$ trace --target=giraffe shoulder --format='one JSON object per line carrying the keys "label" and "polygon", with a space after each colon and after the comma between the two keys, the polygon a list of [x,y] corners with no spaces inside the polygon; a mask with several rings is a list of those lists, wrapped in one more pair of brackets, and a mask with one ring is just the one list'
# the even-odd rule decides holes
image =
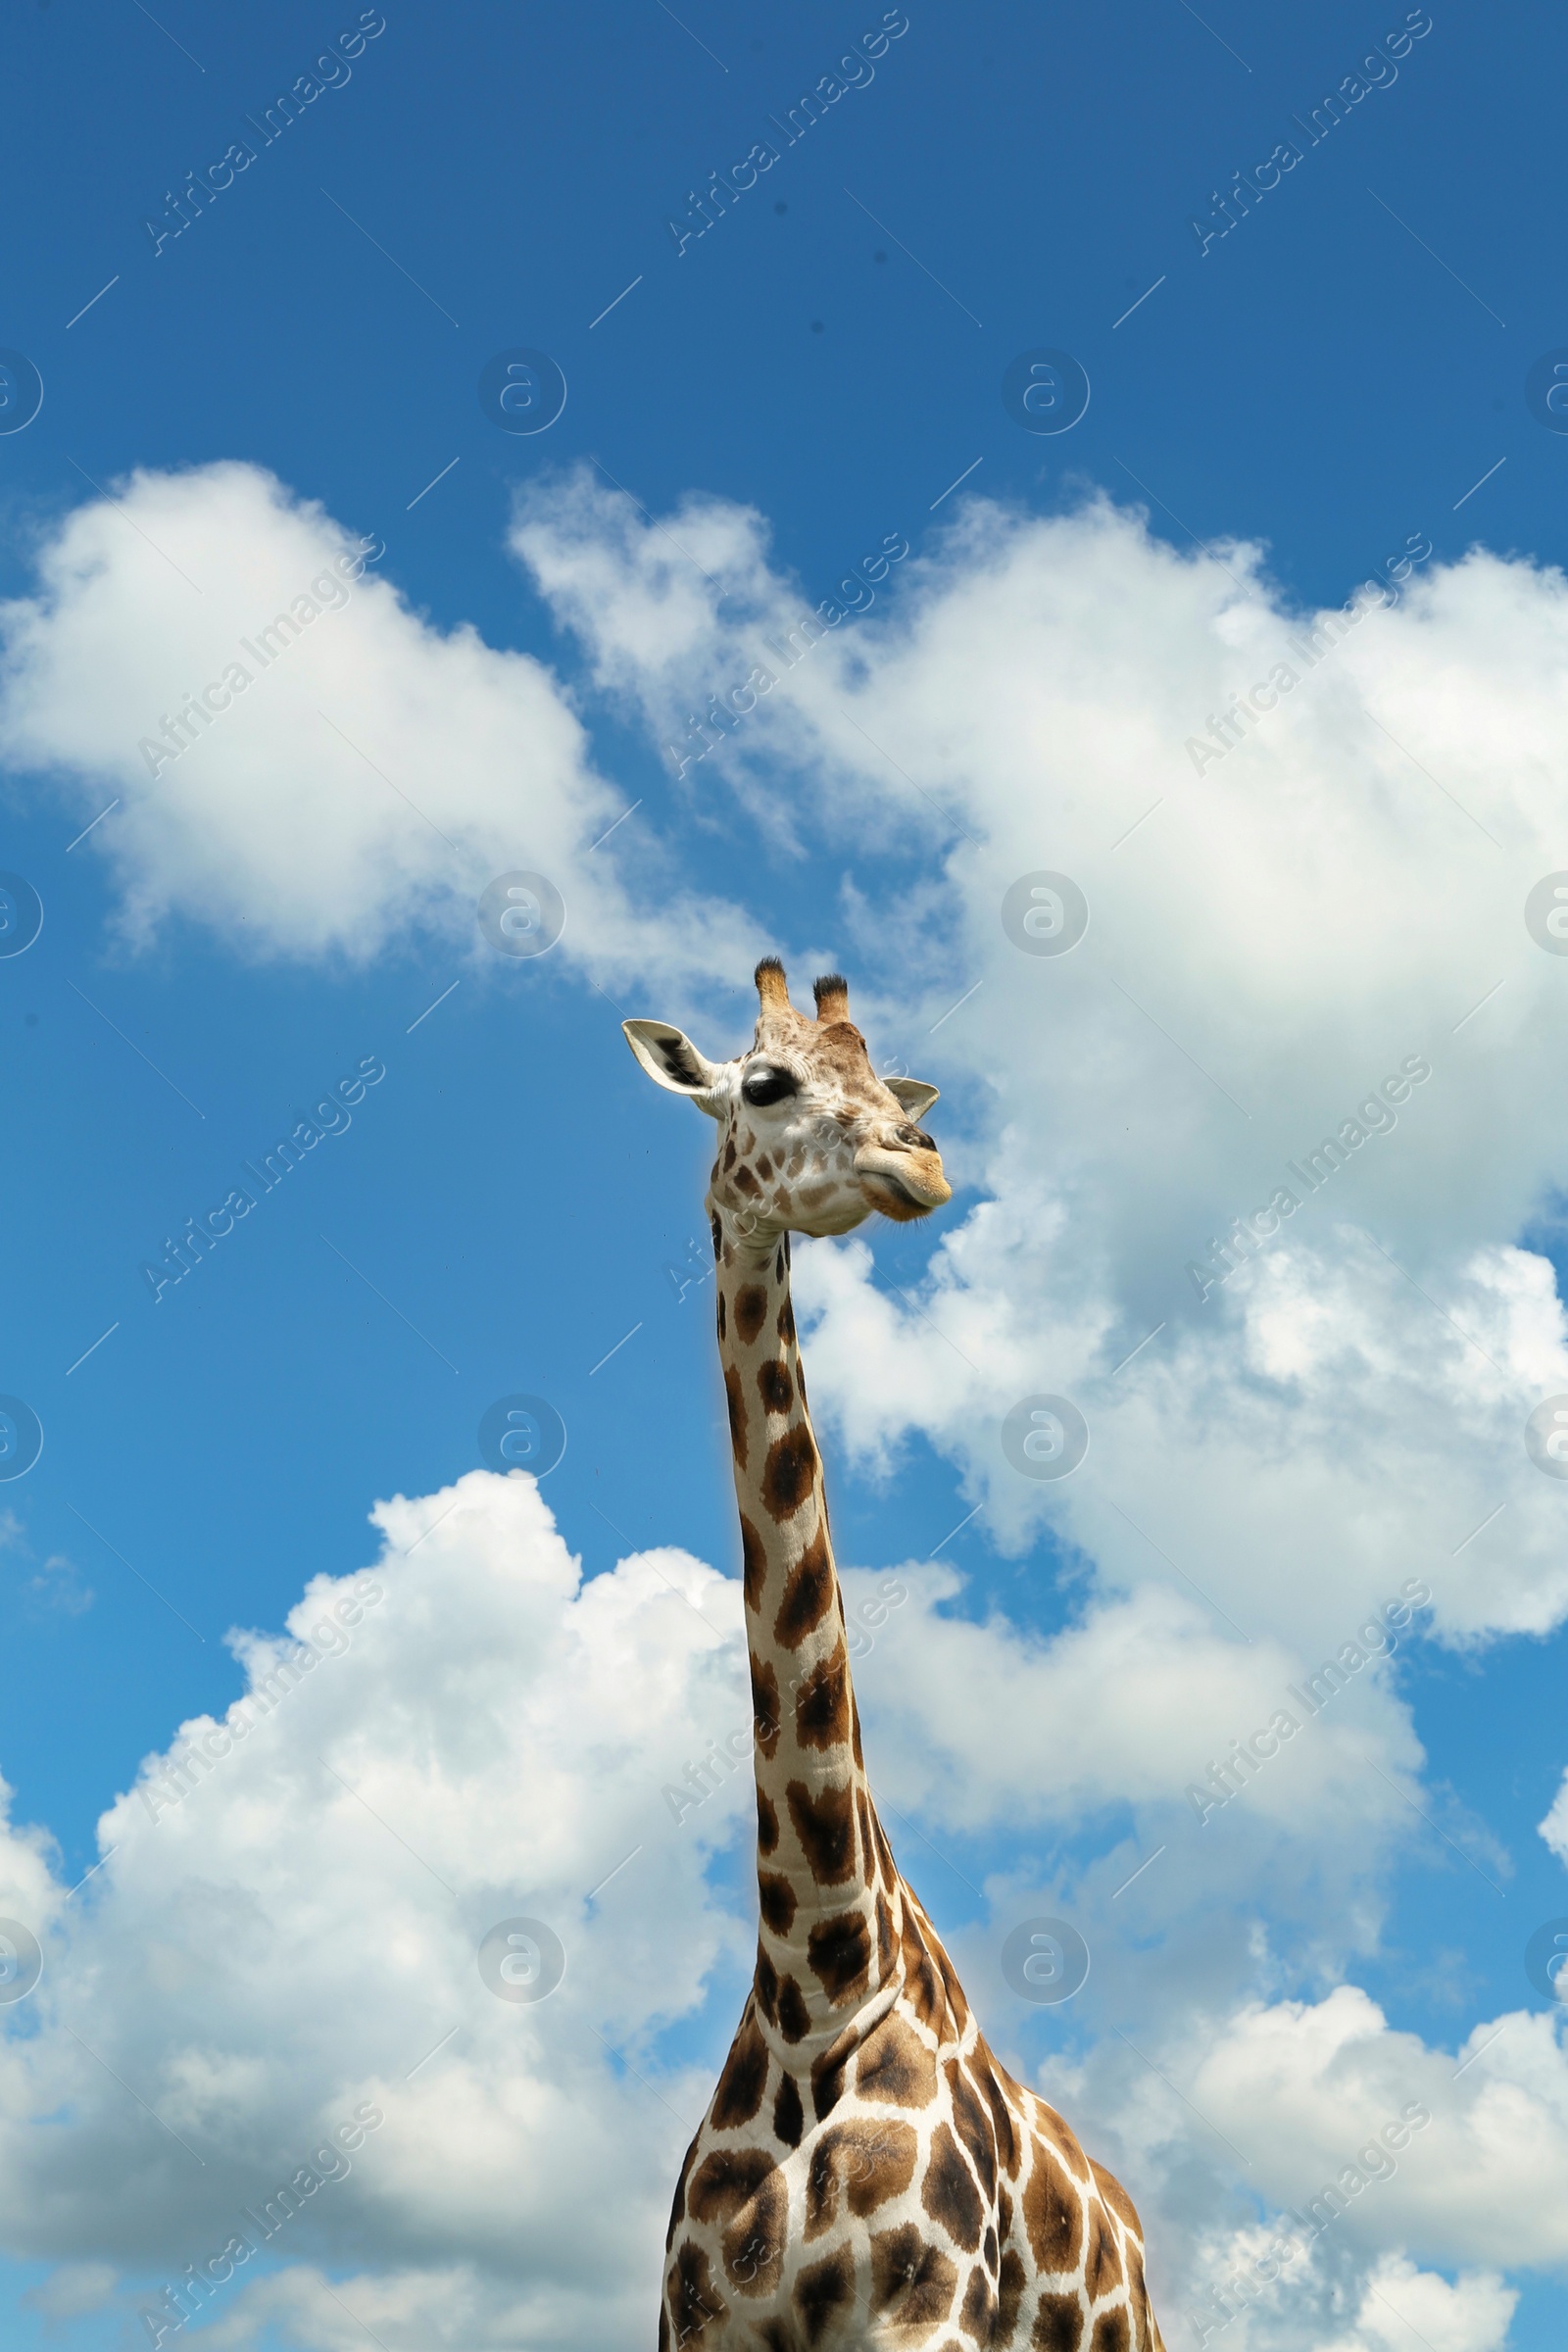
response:
{"label": "giraffe shoulder", "polygon": [[1142,2243],[1144,2234],[1139,2215],[1132,2200],[1117,2179],[1107,2170],[1090,2159],[1090,2168],[1101,2196],[1134,2237]]}

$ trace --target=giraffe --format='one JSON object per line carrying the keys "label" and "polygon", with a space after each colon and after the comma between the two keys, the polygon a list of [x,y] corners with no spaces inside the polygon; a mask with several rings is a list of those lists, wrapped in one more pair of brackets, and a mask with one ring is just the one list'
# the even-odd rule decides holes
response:
{"label": "giraffe", "polygon": [[1163,2352],[1145,2283],[1143,2231],[1131,2200],[1047,2102],[1013,2080],[992,2055],[930,1919],[897,1868],[867,1782],[818,1452],[809,1416],[790,1294],[790,1234],[842,1235],[875,1211],[901,1222],[922,1217],[952,1198],[936,1146],[917,1122],[938,1095],[932,1085],[875,1075],[838,974],[816,981],[814,1021],[792,1006],[781,962],[766,956],[756,971],[760,1007],[752,1050],[716,1065],[670,1024],[635,1019],[623,1025],[637,1061],[663,1088],[689,1097],[720,1129],[707,1202],[715,1257],[717,1337],[732,1441],[754,1714],[760,1928],[754,1982],[710,2105],[683,2162],[665,2246],[659,2352]]}

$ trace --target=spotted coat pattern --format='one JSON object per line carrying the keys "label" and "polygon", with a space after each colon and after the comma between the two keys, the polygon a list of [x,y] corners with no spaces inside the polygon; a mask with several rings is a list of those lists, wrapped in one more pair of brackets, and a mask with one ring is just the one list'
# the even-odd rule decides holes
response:
{"label": "spotted coat pattern", "polygon": [[[1012,2079],[992,2055],[929,1918],[897,1869],[867,1783],[820,1462],[810,1421],[791,1302],[788,1230],[798,1168],[776,1169],[743,1106],[725,1119],[709,1201],[717,1265],[717,1329],[740,1515],[744,1597],[755,1718],[760,1932],[754,1983],[712,2100],[683,2163],[666,2242],[658,2352],[1163,2352],[1145,2283],[1143,2233],[1132,2202],[1050,2105]],[[876,1091],[858,1033],[822,1006],[827,1092],[861,1089],[849,1040]],[[766,989],[758,1041],[811,1065],[813,1028],[785,1004],[769,1030]]]}
{"label": "spotted coat pattern", "polygon": [[721,1237],[720,1349],[732,1427],[756,1730],[760,1931],[754,1985],[712,2101],[683,2166],[669,2231],[659,2352],[860,2352],[860,2347],[1036,2347],[1038,2352],[1161,2352],[1144,2282],[1142,2234],[1132,2203],[1048,2104],[1012,2080],[990,2053],[936,1932],[897,1869],[867,1785],[817,1450],[810,1430],[790,1300],[787,1243],[775,1242],[762,1264]]}

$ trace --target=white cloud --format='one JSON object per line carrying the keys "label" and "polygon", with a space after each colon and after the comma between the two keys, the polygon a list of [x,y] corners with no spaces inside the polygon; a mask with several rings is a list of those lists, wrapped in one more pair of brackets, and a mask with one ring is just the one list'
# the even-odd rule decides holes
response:
{"label": "white cloud", "polygon": [[[1341,1985],[1319,2003],[1248,2004],[1191,2052],[1192,2068],[1182,2077],[1198,2109],[1244,2147],[1258,2190],[1282,2208],[1299,2209],[1370,2148],[1361,2188],[1348,2184],[1347,2208],[1325,2230],[1374,2247],[1393,2243],[1443,2262],[1546,2266],[1568,2262],[1568,2214],[1557,2186],[1568,2172],[1568,2054],[1558,2021],[1548,2014],[1518,2012],[1478,2024],[1453,2056],[1389,2026],[1378,2005],[1356,1986]],[[1431,2116],[1395,2155],[1375,2145],[1386,2125],[1398,2126],[1412,2107]]]}
{"label": "white cloud", "polygon": [[[1547,1260],[1519,1242],[1566,1173],[1550,1072],[1563,966],[1524,933],[1524,893],[1554,862],[1568,698],[1568,607],[1557,575],[1481,556],[1431,572],[1356,632],[1200,780],[1182,747],[1231,688],[1265,674],[1298,623],[1250,548],[1181,559],[1107,506],[1035,522],[981,505],[807,653],[705,761],[777,836],[913,852],[924,875],[893,896],[858,871],[836,914],[871,1044],[944,1083],[954,1164],[986,1199],[949,1226],[911,1307],[876,1289],[863,1242],[798,1253],[815,1397],[863,1467],[884,1473],[921,1438],[950,1456],[1006,1557],[1050,1525],[1073,1613],[1051,1639],[962,1616],[952,1570],[906,1570],[911,1597],[858,1672],[877,1786],[947,1840],[1013,1839],[956,1955],[983,2014],[995,1995],[995,1927],[1034,1894],[1070,1894],[1108,1978],[1123,1917],[1159,1947],[1144,2047],[1252,2164],[1264,2208],[1298,2203],[1410,2097],[1432,2107],[1431,2131],[1326,2233],[1301,2293],[1248,2315],[1249,2345],[1386,2352],[1381,2307],[1404,2308],[1439,2352],[1493,2352],[1510,2304],[1489,2266],[1568,2259],[1548,2184],[1568,2157],[1568,2078],[1550,2019],[1481,2022],[1452,2058],[1396,2028],[1343,1974],[1378,1941],[1389,1855],[1420,1827],[1397,1791],[1425,1763],[1402,1694],[1406,1635],[1200,1827],[1182,1790],[1414,1578],[1430,1583],[1440,1637],[1465,1646],[1551,1629],[1568,1613],[1561,1487],[1527,1459],[1521,1424],[1539,1397],[1568,1388],[1568,1334]],[[27,2248],[78,2262],[194,2261],[357,2100],[377,2101],[387,2122],[298,2221],[285,2271],[230,2288],[214,2340],[250,2345],[270,2322],[314,2347],[357,2340],[336,2294],[389,2341],[617,2343],[645,2331],[675,2154],[711,2078],[680,2055],[713,1990],[720,2043],[750,1966],[749,1931],[703,1875],[748,1820],[737,1787],[672,1824],[658,1790],[745,1716],[734,1585],[674,1551],[642,1555],[585,1587],[533,1489],[474,1475],[444,1496],[383,1506],[386,1600],[202,1785],[154,1822],[132,1793],[104,1817],[114,1856],[66,1915],[44,1839],[13,1834],[6,1899],[50,1944],[36,2036],[4,2047],[0,2179]],[[108,836],[136,934],[174,911],[231,930],[248,907],[267,953],[358,955],[503,862],[585,874],[586,844],[616,811],[563,691],[537,663],[432,631],[374,581],[279,661],[275,717],[233,713],[146,791],[132,774],[144,680],[178,648],[173,693],[340,544],[336,528],[246,467],[134,482],[128,511],[219,597],[213,621],[110,508],[84,509],[47,552],[43,598],[10,614],[9,744],[87,790],[126,785],[124,830]],[[520,513],[514,545],[586,646],[593,677],[669,742],[805,609],[750,513],[697,500],[657,530],[576,478]],[[1262,2230],[1222,2148],[1142,2060],[1111,2036],[1045,2082],[1151,2207],[1163,2295],[1178,2306]],[[1432,1072],[1235,1278],[1200,1301],[1182,1268],[1410,1055]],[[593,884],[570,952],[688,979],[746,969],[739,928],[675,916],[619,933]],[[518,1910],[564,1921],[568,1978],[538,2010],[495,2002],[472,1959],[486,1926]],[[999,1453],[1001,1415],[1036,1388],[1077,1397],[1092,1427],[1088,1458],[1059,1488],[1024,1483]],[[1004,890],[1037,867],[1074,873],[1093,907],[1088,937],[1059,960],[1021,955],[1000,925]],[[455,837],[458,862],[372,774],[360,803],[320,753],[319,703]],[[1034,1833],[1101,1838],[1101,1858],[1035,1886]],[[529,856],[509,848],[518,743],[532,766]],[[207,2160],[205,2173],[103,2072],[102,2059]],[[1484,1831],[1447,1814],[1472,1860],[1502,1870]],[[290,1621],[305,1634],[339,1588],[319,1578]],[[275,1642],[237,1642],[253,1678],[274,1671]],[[1169,1830],[1167,1861],[1115,1890]],[[1296,1929],[1288,1980],[1269,1927]]]}
{"label": "white cloud", "polygon": [[[1179,557],[1107,502],[1043,520],[974,502],[935,548],[884,582],[876,610],[836,623],[707,755],[703,793],[726,779],[749,805],[787,799],[794,822],[847,846],[897,833],[925,872],[889,899],[857,875],[838,911],[863,1025],[951,1091],[956,1167],[988,1197],[947,1232],[912,1312],[873,1289],[865,1249],[803,1250],[816,1394],[869,1465],[920,1433],[955,1459],[1006,1549],[1048,1518],[1120,1590],[1171,1572],[1108,1505],[1115,1501],[1238,1622],[1312,1650],[1414,1573],[1432,1577],[1439,1632],[1460,1642],[1550,1629],[1568,1613],[1559,1488],[1527,1459],[1522,1423],[1543,1396],[1568,1388],[1568,1341],[1548,1263],[1516,1244],[1568,1173],[1549,1067],[1565,966],[1525,932],[1525,894],[1556,862],[1568,703],[1568,593],[1558,572],[1481,554],[1415,572],[1396,610],[1370,611],[1226,757],[1197,776],[1184,745],[1237,687],[1265,676],[1302,626],[1252,546]],[[769,562],[764,526],[748,511],[693,501],[670,524],[725,598],[662,536],[582,478],[532,497],[514,539],[608,690],[634,697],[664,740],[809,603]],[[1059,1489],[1024,1483],[1000,1457],[996,1426],[1012,1401],[1036,1389],[1073,1396],[1092,1425],[1085,1468]],[[1087,937],[1060,958],[1021,954],[1000,920],[1005,888],[1042,867],[1074,875],[1092,908]],[[1271,1245],[1200,1302],[1184,1266],[1282,1185],[1302,1200]],[[1389,1077],[1401,1099],[1317,1192],[1287,1174]]]}
{"label": "white cloud", "polygon": [[[1230,2352],[1402,2352],[1415,2334],[1435,2352],[1501,2352],[1518,2296],[1491,2270],[1463,2272],[1451,2282],[1436,2271],[1422,2271],[1402,2255],[1389,2254],[1368,2270],[1346,2276],[1297,2276],[1289,2268],[1206,2341]],[[1237,2232],[1228,2256],[1233,2263],[1270,2259],[1271,2233],[1263,2229]]]}
{"label": "white cloud", "polygon": [[1568,1864],[1568,1772],[1565,1772],[1564,1779],[1546,1815],[1538,1826],[1539,1833],[1561,1860]]}
{"label": "white cloud", "polygon": [[[659,1791],[700,1750],[694,1727],[727,1728],[742,1707],[739,1586],[676,1550],[645,1551],[584,1586],[533,1482],[473,1472],[437,1496],[377,1506],[386,1548],[373,1581],[313,1577],[281,1639],[236,1635],[249,1691],[220,1723],[197,1717],[101,1820],[105,1864],[68,1907],[40,1837],[12,1831],[0,1856],[0,1911],[33,1924],[47,1953],[44,1978],[0,2052],[0,2175],[12,2245],[179,2282],[367,2103],[386,2118],[267,2249],[292,2265],[361,2263],[373,2275],[370,2304],[445,2310],[450,2342],[514,2312],[495,2341],[596,2342],[648,2326],[674,2168],[710,2088],[704,2069],[659,2054],[660,2034],[700,2012],[707,1981],[750,1974],[751,1934],[705,1886],[705,1863],[736,1827],[733,1811],[699,1808],[678,1831]],[[536,2007],[498,2000],[479,1979],[476,1947],[498,1920],[541,1917],[566,1947],[565,1980]],[[245,2281],[215,2297],[215,2318],[250,2292],[258,2312],[290,2309],[308,2286]],[[319,1655],[304,1674],[275,1671],[308,1641]],[[328,1612],[340,1602],[359,1622],[333,1636]],[[171,1802],[172,1758],[187,1791]],[[205,1739],[210,1768],[188,1765]]]}
{"label": "white cloud", "polygon": [[103,2309],[112,2298],[118,2276],[111,2266],[96,2262],[61,2264],[39,2286],[27,2290],[24,2300],[49,2321],[68,2321]]}
{"label": "white cloud", "polygon": [[[642,1552],[585,1585],[533,1482],[473,1471],[442,1494],[376,1506],[384,1551],[370,1575],[312,1577],[282,1635],[232,1634],[247,1688],[222,1718],[193,1717],[101,1819],[105,1863],[69,1905],[42,1837],[12,1830],[0,1854],[0,1911],[36,1924],[46,1975],[0,2050],[0,2179],[14,2250],[58,2259],[49,2308],[137,2307],[220,2251],[303,2165],[325,2177],[264,2252],[212,2296],[204,2326],[237,2352],[279,2325],[309,2352],[335,2352],[362,2321],[389,2343],[629,2344],[648,2328],[673,2168],[712,2083],[689,2037],[723,2045],[751,1967],[751,1899],[722,1892],[734,1857],[746,1882],[752,1818],[744,1772],[676,1824],[662,1790],[747,1714],[738,1586],[677,1550]],[[1568,2252],[1551,2187],[1568,2154],[1568,2066],[1545,2019],[1517,2016],[1462,2076],[1345,1984],[1313,2003],[1250,1996],[1259,1954],[1240,1930],[1215,1962],[1215,1915],[1235,1902],[1236,1858],[1201,1861],[1211,1831],[1192,1824],[1157,1903],[1130,1918],[1166,1946],[1140,2016],[1159,2076],[1113,2037],[1041,2079],[1100,2153],[1124,2168],[1150,2213],[1161,2299],[1191,2302],[1244,2242],[1212,2230],[1239,2188],[1210,2124],[1253,2160],[1245,2187],[1274,2207],[1301,2202],[1408,2098],[1431,2104],[1432,2129],[1335,2229],[1340,2286],[1389,2253],[1544,2263]],[[858,1668],[870,1752],[916,1884],[933,1868],[906,1822],[912,1812],[950,1852],[970,1834],[1061,1825],[1128,1801],[1146,1822],[1175,1808],[1190,1740],[1154,1668],[1162,1651],[1199,1713],[1248,1722],[1282,1659],[1219,1642],[1200,1609],[1155,1590],[1103,1608],[1053,1642],[943,1618],[952,1571],[901,1569],[906,1590]],[[1399,1816],[1396,1798],[1374,1821],[1337,1727],[1322,1725],[1294,1798],[1262,1777],[1247,1792],[1239,1837],[1288,1911],[1293,1815],[1314,1808],[1361,1842],[1316,1898],[1334,1914],[1324,1963],[1376,1925],[1351,1917]],[[487,1928],[518,1915],[554,1925],[568,1954],[561,1987],[536,2007],[499,2002],[481,1983],[474,1954]],[[953,1938],[959,1969],[1003,2049],[1018,2013],[997,1979],[996,1946],[1026,1894],[1020,1866],[989,1886],[989,1919]],[[1111,1902],[1133,1861],[1110,1854],[1068,1885],[1103,1968],[1117,1967]],[[1362,1722],[1393,1766],[1416,1752],[1389,1696],[1371,1695]],[[383,2117],[347,2158],[319,2156],[335,2127],[367,2109]],[[851,1606],[881,1590],[882,1576],[849,1571]],[[1209,1944],[1200,1977],[1190,1944],[1200,1918]]]}
{"label": "white cloud", "polygon": [[[13,763],[49,772],[83,824],[117,795],[121,805],[89,838],[122,888],[125,936],[137,944],[176,914],[210,927],[240,955],[369,960],[413,924],[475,943],[474,898],[499,871],[544,871],[567,903],[561,954],[601,977],[652,968],[672,988],[698,974],[729,981],[746,962],[751,933],[725,906],[692,903],[647,826],[594,854],[590,846],[623,811],[627,800],[597,771],[568,696],[547,667],[526,654],[494,650],[466,623],[444,633],[414,611],[375,568],[348,580],[366,542],[255,466],[221,462],[175,474],[142,471],[68,515],[37,550],[39,592],[0,611],[4,655],[0,746]],[[189,746],[168,762],[139,749],[215,681],[214,711],[184,720]],[[287,627],[260,642],[279,612]]]}
{"label": "white cloud", "polygon": [[[948,1097],[931,1121],[979,1201],[952,1223],[906,1301],[875,1283],[864,1243],[798,1251],[815,1401],[865,1470],[885,1476],[918,1438],[952,1459],[995,1547],[1014,1557],[1049,1527],[1075,1613],[1049,1642],[937,1613],[952,1577],[915,1577],[912,1613],[862,1670],[873,1770],[940,1835],[1032,1819],[1068,1832],[1132,1805],[1137,1832],[1077,1880],[1058,1862],[1034,1908],[1066,1889],[1094,1943],[1117,1883],[1155,1847],[1184,1734],[1205,1753],[1262,1721],[1266,1693],[1337,1655],[1374,1610],[1420,1579],[1435,1598],[1408,1637],[1183,1848],[1175,1886],[1153,1864],[1123,1899],[1163,1951],[1147,1997],[1154,2055],[1184,2082],[1238,2049],[1231,2135],[1297,2128],[1312,2036],[1298,2024],[1294,2072],[1259,2089],[1260,2019],[1309,2018],[1360,1995],[1333,1981],[1379,1942],[1388,1854],[1420,1825],[1389,1783],[1419,1769],[1402,1670],[1418,1632],[1466,1647],[1554,1630],[1568,1614],[1560,1486],[1528,1458],[1523,1423],[1542,1397],[1568,1390],[1568,1333],[1549,1261],[1520,1239],[1568,1182],[1551,1068],[1566,968],[1525,930],[1526,894],[1561,861],[1568,596],[1558,572],[1482,554],[1417,573],[1395,610],[1368,612],[1235,749],[1197,775],[1185,746],[1307,625],[1246,545],[1182,557],[1104,502],[1043,520],[976,502],[857,619],[840,620],[787,668],[764,648],[810,601],[773,566],[760,518],[697,504],[673,521],[726,599],[584,482],[532,500],[514,541],[610,692],[639,699],[652,734],[689,755],[688,715],[765,662],[776,680],[686,774],[852,856],[836,925],[861,1025]],[[1281,2345],[1375,2335],[1371,2266],[1410,2242],[1436,2261],[1562,2263],[1565,2249],[1540,2181],[1562,2172],[1563,2058],[1546,2026],[1521,2019],[1467,2072],[1377,2020],[1302,2155],[1356,2137],[1391,2055],[1456,2100],[1455,2161],[1379,2191],[1309,2321],[1281,2321]],[[1217,2193],[1216,2147],[1139,2061],[1109,2041],[1080,2070],[1052,2070],[1162,2208],[1166,2247],[1189,2244]],[[1001,1455],[1000,1420],[1034,1391],[1070,1396],[1090,1422],[1090,1453],[1062,1485],[1025,1483]],[[1074,876],[1092,908],[1088,935],[1060,958],[1022,954],[1001,922],[1008,886],[1040,868]],[[1420,2282],[1438,2333],[1491,2344],[1505,2330],[1508,2297],[1485,2273]],[[1286,1184],[1300,1205],[1201,1300],[1186,1266]],[[1483,1869],[1502,1882],[1507,1857],[1443,1791],[1416,1791]],[[1341,1143],[1345,1164],[1315,1187],[1290,1173],[1389,1079],[1397,1083]],[[996,1971],[989,1931],[957,1939],[975,1998]],[[1019,1914],[1031,1892],[1026,1849],[991,1900]],[[905,853],[892,893],[861,862],[889,841]],[[1290,1976],[1273,1955],[1270,1920],[1294,1925]],[[1490,2170],[1465,2221],[1466,2159]],[[1291,2008],[1304,1969],[1323,1997]]]}
{"label": "white cloud", "polygon": [[1071,2115],[1076,2131],[1134,2186],[1147,2227],[1153,2285],[1167,2340],[1204,2341],[1210,2352],[1377,2352],[1409,2322],[1437,2346],[1500,2343],[1517,2295],[1496,2275],[1503,2266],[1555,2274],[1568,2262],[1568,2225],[1556,2187],[1568,2159],[1568,2045],[1550,2018],[1521,2012],[1482,2023],[1452,2054],[1392,2028],[1363,1990],[1342,1984],[1317,2002],[1246,2000],[1225,2011],[1197,1998],[1163,2038],[1133,2029],[1142,2054],[1109,2037],[1074,2064],[1058,2056],[1037,2071],[1038,2087]]}
{"label": "white cloud", "polygon": [[1433,2273],[1418,2273],[1413,2265],[1396,2257],[1382,2262],[1367,2282],[1367,2292],[1349,2344],[1376,2348],[1376,2352],[1402,2352],[1412,2330],[1437,2352],[1493,2352],[1504,2342],[1518,2296],[1492,2271],[1472,2272],[1451,2284]]}

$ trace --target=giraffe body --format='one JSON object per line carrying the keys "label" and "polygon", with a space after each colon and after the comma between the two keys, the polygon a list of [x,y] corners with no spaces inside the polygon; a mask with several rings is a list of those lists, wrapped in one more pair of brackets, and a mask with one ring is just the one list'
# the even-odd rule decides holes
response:
{"label": "giraffe body", "polygon": [[1144,2283],[1142,2231],[1133,2205],[1111,2176],[1090,2162],[1061,2117],[994,2060],[928,1917],[897,1869],[866,1778],[820,1464],[809,1418],[790,1296],[789,1232],[844,1232],[871,1211],[915,1217],[950,1197],[934,1145],[910,1120],[935,1098],[929,1086],[875,1078],[838,982],[819,983],[816,1024],[790,1007],[780,968],[760,966],[762,1007],[753,1054],[716,1068],[662,1023],[627,1024],[634,1052],[661,1083],[695,1097],[722,1127],[709,1199],[716,1257],[718,1341],[732,1435],[755,1721],[760,1935],[754,1984],[710,2109],[684,2160],[666,2245],[659,2352],[1163,2352]]}

